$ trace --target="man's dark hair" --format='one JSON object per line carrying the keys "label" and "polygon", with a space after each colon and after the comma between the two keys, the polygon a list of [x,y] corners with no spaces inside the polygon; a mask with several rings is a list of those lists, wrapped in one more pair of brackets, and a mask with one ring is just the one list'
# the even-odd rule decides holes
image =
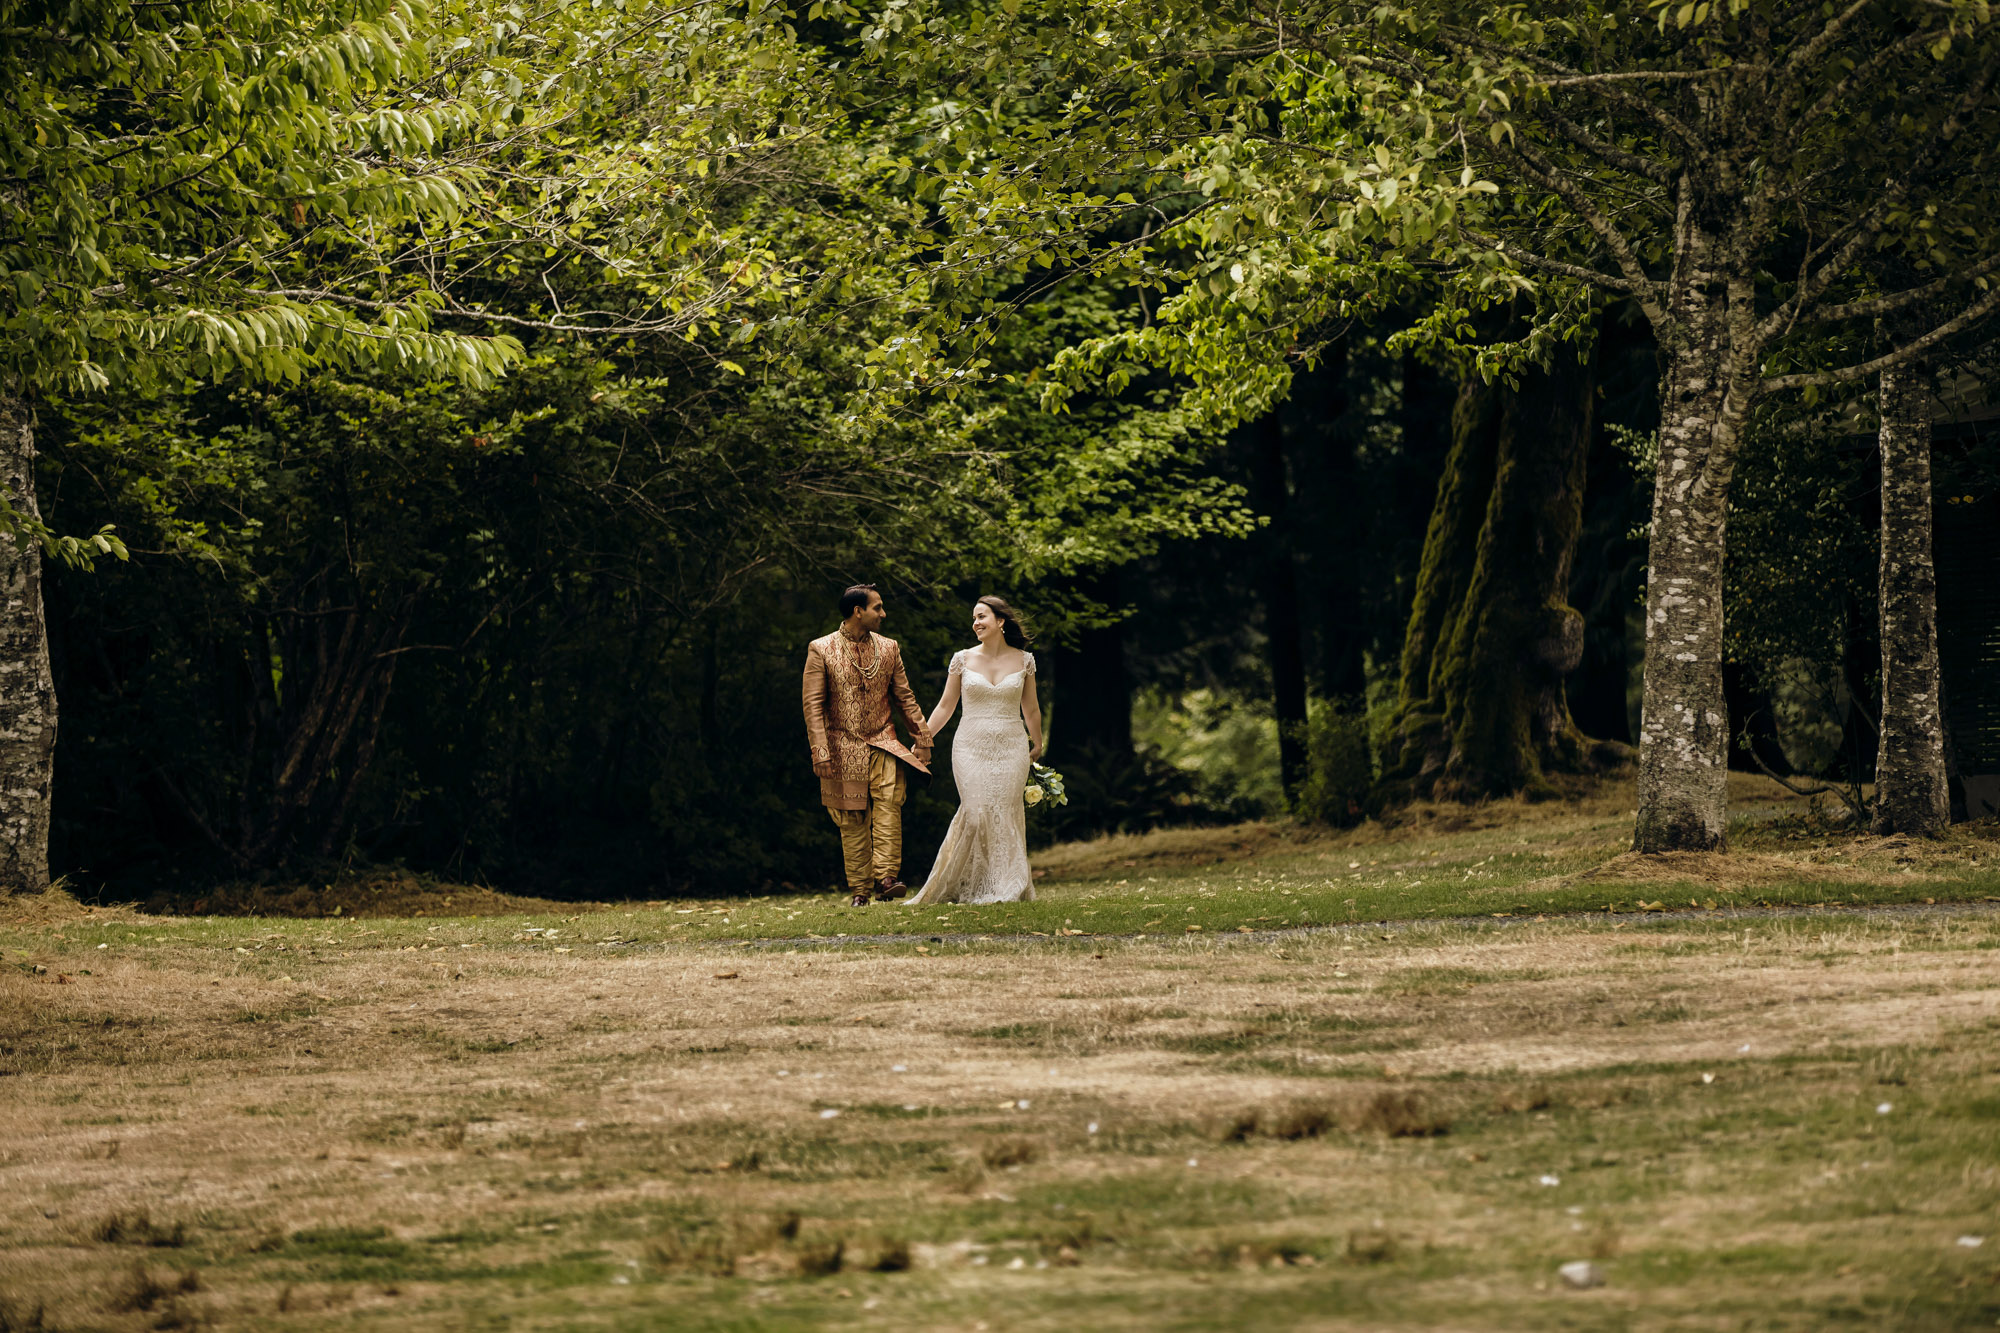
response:
{"label": "man's dark hair", "polygon": [[841,595],[839,606],[840,616],[843,621],[851,616],[855,610],[866,608],[869,603],[870,594],[879,591],[874,584],[858,584],[846,588]]}

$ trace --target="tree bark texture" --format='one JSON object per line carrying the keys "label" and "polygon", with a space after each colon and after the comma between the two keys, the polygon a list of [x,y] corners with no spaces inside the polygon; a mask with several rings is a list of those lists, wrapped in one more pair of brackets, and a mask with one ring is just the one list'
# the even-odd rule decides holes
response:
{"label": "tree bark texture", "polygon": [[1270,522],[1260,535],[1260,591],[1264,611],[1267,659],[1272,679],[1274,716],[1277,724],[1282,785],[1288,803],[1295,803],[1307,774],[1306,726],[1307,692],[1299,597],[1288,524],[1288,488],[1283,429],[1278,414],[1272,411],[1252,426],[1252,472],[1257,506]]}
{"label": "tree bark texture", "polygon": [[[49,832],[57,710],[45,624],[40,547],[31,535],[0,535],[0,893],[39,893],[48,887]],[[25,517],[38,520],[33,473],[35,453],[32,419],[26,403],[0,391],[0,484],[14,508]]]}
{"label": "tree bark texture", "polygon": [[1414,793],[1462,800],[1515,792],[1546,793],[1549,772],[1581,772],[1598,760],[1597,747],[1579,732],[1569,715],[1562,681],[1582,657],[1583,617],[1567,603],[1570,570],[1580,527],[1594,388],[1592,368],[1563,356],[1549,373],[1529,373],[1518,391],[1471,382],[1461,387],[1453,419],[1454,440],[1432,516],[1403,654],[1397,738],[1401,746],[1388,775]]}
{"label": "tree bark texture", "polygon": [[1684,243],[1687,268],[1675,300],[1675,324],[1662,391],[1662,416],[1649,548],[1644,677],[1634,849],[1643,853],[1724,849],[1726,842],[1727,764],[1730,738],[1722,675],[1723,587],[1727,502],[1747,394],[1731,391],[1731,322],[1755,318],[1750,303],[1728,300],[1713,260],[1714,242],[1691,224]]}
{"label": "tree bark texture", "polygon": [[1927,375],[1916,365],[1881,372],[1879,392],[1882,521],[1879,574],[1882,660],[1880,737],[1876,768],[1875,832],[1939,837],[1950,820],[1941,701],[1932,531],[1931,443]]}

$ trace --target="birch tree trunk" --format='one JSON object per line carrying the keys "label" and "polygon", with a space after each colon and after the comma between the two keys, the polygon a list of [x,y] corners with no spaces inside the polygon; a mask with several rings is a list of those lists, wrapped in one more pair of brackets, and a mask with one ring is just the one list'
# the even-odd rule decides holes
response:
{"label": "birch tree trunk", "polygon": [[1931,447],[1927,376],[1920,364],[1882,371],[1879,382],[1882,525],[1879,574],[1882,660],[1881,728],[1876,773],[1875,832],[1938,837],[1950,820],[1940,685],[1932,531]]}
{"label": "birch tree trunk", "polygon": [[1674,311],[1674,333],[1662,394],[1662,419],[1649,548],[1643,692],[1634,850],[1644,853],[1721,850],[1726,844],[1728,725],[1722,675],[1723,579],[1728,495],[1742,408],[1730,392],[1730,317],[1748,318],[1726,300],[1713,240],[1690,225],[1684,254],[1690,254]]}
{"label": "birch tree trunk", "polygon": [[[57,717],[42,598],[41,551],[32,536],[0,534],[0,893],[38,893],[47,887],[53,758]],[[0,390],[0,484],[14,508],[26,518],[38,519],[33,482],[34,441],[32,423],[26,403]]]}

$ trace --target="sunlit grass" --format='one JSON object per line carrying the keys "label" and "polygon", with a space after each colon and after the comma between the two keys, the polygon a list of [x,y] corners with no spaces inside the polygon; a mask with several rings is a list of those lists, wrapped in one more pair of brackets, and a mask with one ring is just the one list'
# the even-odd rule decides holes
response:
{"label": "sunlit grass", "polygon": [[1108,937],[1161,939],[1450,918],[1518,919],[1557,913],[1697,912],[1758,906],[1855,906],[2000,899],[2000,844],[1990,826],[1963,831],[1949,853],[1900,858],[1858,839],[1819,835],[1801,840],[1754,825],[1737,837],[1769,872],[1756,882],[1733,885],[1705,877],[1596,880],[1578,877],[1622,853],[1628,829],[1622,815],[1554,809],[1462,830],[1405,828],[1331,836],[1262,827],[1172,833],[1060,848],[1039,860],[1057,873],[1037,872],[1036,902],[915,908],[894,901],[856,910],[832,893],[770,894],[731,898],[582,906],[494,916],[281,919],[261,917],[148,918],[118,911],[50,926],[0,926],[0,947],[61,944],[67,957],[181,945],[211,951],[219,964],[277,975],[358,950],[447,954],[492,951],[604,957],[680,943],[791,942],[801,947],[856,937],[899,937],[887,947],[923,948],[1017,935],[1068,940]]}

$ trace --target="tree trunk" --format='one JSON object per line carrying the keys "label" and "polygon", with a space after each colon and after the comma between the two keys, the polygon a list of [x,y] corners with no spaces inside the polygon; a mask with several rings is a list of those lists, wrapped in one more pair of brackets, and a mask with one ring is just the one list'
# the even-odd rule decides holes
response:
{"label": "tree trunk", "polygon": [[1427,794],[1449,756],[1441,647],[1455,636],[1475,562],[1480,527],[1491,497],[1496,466],[1497,393],[1470,380],[1460,389],[1452,416],[1452,444],[1440,478],[1429,524],[1401,657],[1394,751],[1384,776],[1410,784],[1414,793]]}
{"label": "tree trunk", "polygon": [[[356,592],[354,604],[336,607],[320,579],[321,587],[300,591],[312,600],[304,615],[291,609],[276,619],[253,622],[249,672],[252,690],[245,720],[246,750],[236,839],[228,854],[243,868],[270,870],[301,855],[327,856],[341,835],[372,760],[391,693],[402,640],[414,618],[420,594],[412,592],[372,610]],[[220,839],[190,796],[183,803],[212,842]],[[283,691],[274,679],[282,665]]]}
{"label": "tree trunk", "polygon": [[1875,831],[1925,837],[1941,836],[1950,819],[1940,687],[1932,533],[1931,449],[1927,374],[1917,365],[1882,372],[1879,387],[1882,522],[1880,559],[1881,727],[1876,769]]}
{"label": "tree trunk", "polygon": [[1512,792],[1546,793],[1549,771],[1582,771],[1596,759],[1595,747],[1571,722],[1562,682],[1581,657],[1583,619],[1567,602],[1570,568],[1579,535],[1595,382],[1591,367],[1565,357],[1548,373],[1529,373],[1519,391],[1468,382],[1461,390],[1453,419],[1454,443],[1438,492],[1404,648],[1398,730],[1401,752],[1391,764],[1391,778],[1408,783],[1410,793],[1465,800]]}
{"label": "tree trunk", "polygon": [[1518,791],[1545,793],[1545,771],[1581,771],[1591,746],[1570,720],[1563,680],[1582,659],[1584,618],[1567,601],[1571,565],[1582,524],[1582,505],[1595,382],[1591,366],[1560,352],[1550,373],[1525,375],[1520,391],[1505,393],[1500,416],[1493,489],[1479,537],[1473,573],[1444,674],[1452,748],[1440,794],[1463,798]]}
{"label": "tree trunk", "polygon": [[[0,534],[0,893],[37,893],[47,889],[52,781],[57,712],[44,613],[40,546],[32,534]],[[0,484],[12,506],[24,518],[38,521],[33,472],[35,453],[32,420],[26,403],[0,390]]]}
{"label": "tree trunk", "polygon": [[1252,474],[1257,507],[1270,521],[1260,536],[1262,546],[1259,579],[1265,622],[1267,659],[1272,679],[1274,713],[1277,725],[1282,785],[1288,806],[1295,805],[1307,774],[1307,697],[1298,590],[1287,522],[1288,493],[1281,421],[1273,411],[1252,426]]}
{"label": "tree trunk", "polygon": [[1692,224],[1683,243],[1684,274],[1674,312],[1676,327],[1662,390],[1662,418],[1653,503],[1647,584],[1645,661],[1634,850],[1646,853],[1725,848],[1729,722],[1722,681],[1723,579],[1728,494],[1744,408],[1743,395],[1730,392],[1728,320],[1755,318],[1749,305],[1738,311],[1726,304],[1713,257],[1714,241]]}

